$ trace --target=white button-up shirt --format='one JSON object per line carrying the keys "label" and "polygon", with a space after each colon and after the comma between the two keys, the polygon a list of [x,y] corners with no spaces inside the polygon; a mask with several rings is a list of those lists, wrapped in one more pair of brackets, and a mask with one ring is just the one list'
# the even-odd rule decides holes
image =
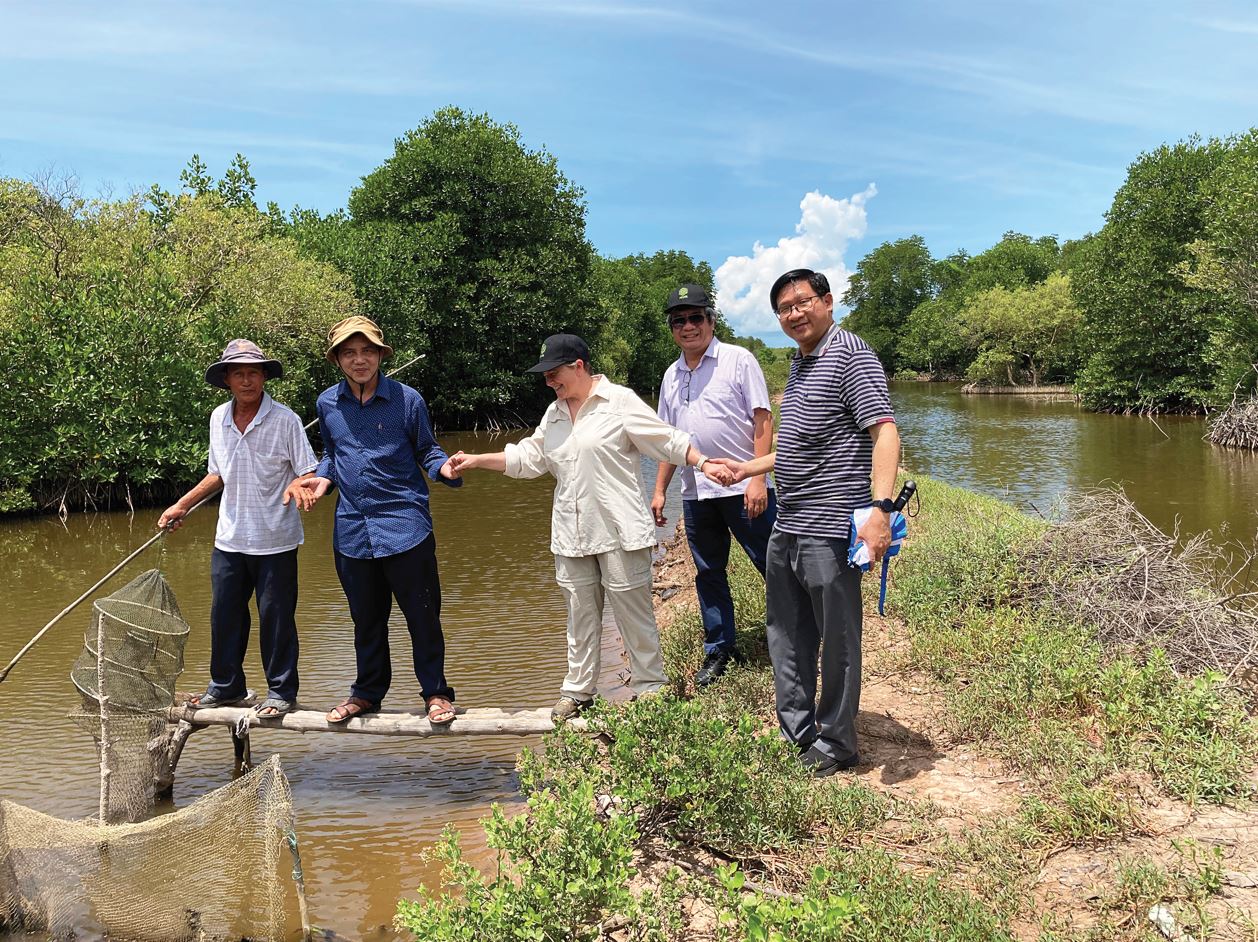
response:
{"label": "white button-up shirt", "polygon": [[283,491],[293,479],[317,468],[317,462],[298,416],[264,392],[259,410],[242,434],[233,421],[233,399],[217,407],[211,415],[208,472],[223,478],[223,492],[219,507],[215,546],[222,551],[266,555],[292,550],[304,541],[303,527],[295,500],[283,506]]}
{"label": "white button-up shirt", "polygon": [[587,556],[619,549],[636,550],[655,545],[655,527],[644,498],[640,478],[640,458],[643,453],[659,461],[685,465],[690,436],[664,423],[633,391],[597,375],[589,398],[581,405],[574,424],[566,401],[552,402],[532,436],[505,447],[506,475],[516,478],[535,478],[549,471],[556,480],[553,505],[551,552],[561,556]]}
{"label": "white button-up shirt", "polygon": [[[754,416],[757,409],[771,410],[771,405],[764,375],[753,353],[739,345],[722,343],[714,337],[696,367],[691,371],[683,355],[666,370],[660,388],[658,414],[663,421],[688,433],[696,448],[707,457],[727,457],[746,462],[754,457]],[[687,466],[681,469],[682,498],[686,500],[720,498],[744,493],[749,482],[745,480],[730,487],[723,487]]]}

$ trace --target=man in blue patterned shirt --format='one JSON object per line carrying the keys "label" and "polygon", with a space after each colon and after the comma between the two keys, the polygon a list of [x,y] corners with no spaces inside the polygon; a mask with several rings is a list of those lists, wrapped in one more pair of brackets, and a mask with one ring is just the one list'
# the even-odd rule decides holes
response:
{"label": "man in blue patterned shirt", "polygon": [[463,483],[433,435],[426,404],[418,391],[381,374],[379,365],[393,353],[374,321],[355,315],[332,326],[326,356],[341,369],[345,379],[321,393],[317,407],[325,453],[314,477],[303,482],[305,510],[333,486],[339,488],[333,543],[336,568],[354,621],[357,677],[347,698],[327,713],[328,722],[344,722],[354,716],[377,711],[391,684],[388,620],[394,598],[404,615],[412,643],[413,665],[432,725],[446,725],[455,719],[454,692],[444,676],[444,639],[440,622],[441,597],[428,487],[421,472],[454,488]]}

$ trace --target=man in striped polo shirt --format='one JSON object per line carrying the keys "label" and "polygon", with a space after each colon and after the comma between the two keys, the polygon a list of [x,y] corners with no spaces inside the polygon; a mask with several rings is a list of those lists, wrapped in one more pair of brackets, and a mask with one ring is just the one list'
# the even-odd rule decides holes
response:
{"label": "man in striped polo shirt", "polygon": [[[876,355],[863,340],[834,323],[832,294],[825,275],[800,268],[780,276],[770,290],[770,301],[785,334],[797,343],[783,400],[775,454],[747,462],[727,462],[738,479],[773,468],[778,491],[778,514],[769,544],[766,575],[768,643],[774,674],[777,710],[782,733],[801,750],[802,762],[820,778],[859,764],[855,725],[860,695],[862,608],[859,570],[847,563],[851,511],[870,504],[871,487],[876,509],[857,536],[869,546],[872,561],[880,560],[890,543],[890,505],[901,448],[884,372]],[[819,652],[821,691],[817,701]]]}

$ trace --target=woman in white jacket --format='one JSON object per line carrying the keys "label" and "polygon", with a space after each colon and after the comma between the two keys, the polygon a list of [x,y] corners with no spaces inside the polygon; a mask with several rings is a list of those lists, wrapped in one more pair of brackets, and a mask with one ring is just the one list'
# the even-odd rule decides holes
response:
{"label": "woman in white jacket", "polygon": [[565,595],[567,610],[568,673],[551,716],[558,722],[578,714],[592,703],[600,668],[600,640],[604,602],[608,596],[629,657],[632,690],[636,696],[654,691],[667,684],[651,599],[651,553],[655,543],[655,525],[642,494],[639,475],[641,454],[675,465],[689,464],[724,484],[728,470],[709,461],[689,443],[688,435],[665,423],[631,390],[590,371],[588,346],[576,335],[558,334],[547,338],[540,361],[528,371],[541,373],[556,395],[533,434],[501,452],[486,454],[457,453],[450,461],[456,473],[471,468],[494,470],[516,478],[535,478],[549,471],[555,479],[551,547],[556,567],[556,580]]}

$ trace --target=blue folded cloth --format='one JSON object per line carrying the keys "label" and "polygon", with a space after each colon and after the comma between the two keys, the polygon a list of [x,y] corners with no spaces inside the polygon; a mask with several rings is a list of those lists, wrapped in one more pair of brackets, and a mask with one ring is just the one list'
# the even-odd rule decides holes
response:
{"label": "blue folded cloth", "polygon": [[[885,599],[890,559],[899,553],[902,544],[907,535],[907,521],[902,513],[895,511],[890,516],[891,542],[882,559],[878,610],[880,615],[884,615]],[[867,572],[871,566],[869,549],[858,537],[858,531],[868,519],[874,508],[868,507],[853,511],[851,518],[848,557],[849,564]]]}

